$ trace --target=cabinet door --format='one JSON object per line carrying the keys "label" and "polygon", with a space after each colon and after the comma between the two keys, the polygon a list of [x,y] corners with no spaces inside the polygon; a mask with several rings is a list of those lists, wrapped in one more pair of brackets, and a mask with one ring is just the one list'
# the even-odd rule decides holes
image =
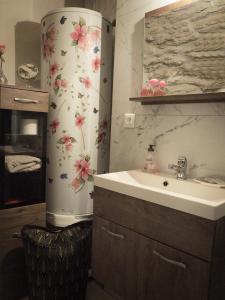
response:
{"label": "cabinet door", "polygon": [[136,269],[137,265],[135,261],[137,247],[136,246],[136,234],[118,225],[95,216],[94,218],[93,239],[93,256],[92,260],[93,276],[97,281],[103,285],[105,289],[112,293],[116,299],[125,299],[129,300],[136,299],[136,290],[137,292],[136,283],[137,283],[136,276]]}
{"label": "cabinet door", "polygon": [[46,115],[38,112],[34,112],[10,110],[0,110],[0,209],[5,209],[20,206],[28,205],[45,201],[45,176],[46,154]]}
{"label": "cabinet door", "polygon": [[205,262],[179,251],[144,237],[142,237],[139,244],[138,267],[138,300],[205,300],[207,299],[209,279],[209,264]]}

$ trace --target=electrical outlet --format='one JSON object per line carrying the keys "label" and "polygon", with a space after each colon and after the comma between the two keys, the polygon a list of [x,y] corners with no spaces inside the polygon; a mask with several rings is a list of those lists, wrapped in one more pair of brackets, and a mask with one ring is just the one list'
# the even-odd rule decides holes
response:
{"label": "electrical outlet", "polygon": [[124,128],[134,128],[135,126],[135,114],[131,113],[125,113],[124,116]]}

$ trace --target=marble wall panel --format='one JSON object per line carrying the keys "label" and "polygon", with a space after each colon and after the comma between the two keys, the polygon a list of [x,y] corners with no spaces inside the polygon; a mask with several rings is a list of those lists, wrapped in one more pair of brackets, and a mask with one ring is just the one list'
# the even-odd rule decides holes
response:
{"label": "marble wall panel", "polygon": [[[142,70],[144,35],[144,16],[146,12],[150,11],[174,2],[176,1],[138,0],[117,0],[117,21],[115,47],[114,76],[112,119],[111,146],[111,152],[110,165],[111,171],[116,171],[139,168],[142,168],[147,152],[147,148],[148,144],[156,142],[156,158],[161,171],[168,172],[168,163],[176,163],[178,155],[186,155],[188,160],[188,172],[191,177],[213,174],[220,174],[225,175],[225,103],[162,105],[143,106],[139,103],[133,103],[129,101],[129,97],[139,96],[142,84]],[[136,114],[135,129],[127,129],[123,127],[124,119],[124,113],[128,112]]]}

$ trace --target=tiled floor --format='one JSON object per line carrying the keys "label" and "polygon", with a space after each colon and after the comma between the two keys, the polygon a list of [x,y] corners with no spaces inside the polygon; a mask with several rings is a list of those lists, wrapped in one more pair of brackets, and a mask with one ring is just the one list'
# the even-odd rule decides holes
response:
{"label": "tiled floor", "polygon": [[[88,285],[87,291],[87,295],[86,300],[116,300],[113,298],[108,294],[97,284],[93,281],[90,281]],[[25,299],[20,299],[23,300],[28,300],[28,298],[23,298]]]}

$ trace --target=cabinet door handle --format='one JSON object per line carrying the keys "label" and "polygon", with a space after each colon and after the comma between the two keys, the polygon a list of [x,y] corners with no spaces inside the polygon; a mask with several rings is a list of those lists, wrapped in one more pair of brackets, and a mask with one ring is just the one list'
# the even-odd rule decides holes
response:
{"label": "cabinet door handle", "polygon": [[181,268],[186,269],[187,267],[187,265],[181,262],[178,262],[168,258],[164,256],[158,252],[154,250],[153,253],[153,255],[155,255],[162,259],[163,260],[169,263],[177,266]]}
{"label": "cabinet door handle", "polygon": [[22,236],[20,232],[16,232],[12,234],[12,238],[21,239],[22,239]]}
{"label": "cabinet door handle", "polygon": [[124,235],[115,233],[109,230],[104,226],[102,226],[101,229],[110,235],[117,238],[121,239],[125,239],[125,236]]}
{"label": "cabinet door handle", "polygon": [[19,98],[15,97],[14,99],[13,97],[13,101],[25,104],[37,104],[41,101],[37,100],[27,99],[23,98]]}

